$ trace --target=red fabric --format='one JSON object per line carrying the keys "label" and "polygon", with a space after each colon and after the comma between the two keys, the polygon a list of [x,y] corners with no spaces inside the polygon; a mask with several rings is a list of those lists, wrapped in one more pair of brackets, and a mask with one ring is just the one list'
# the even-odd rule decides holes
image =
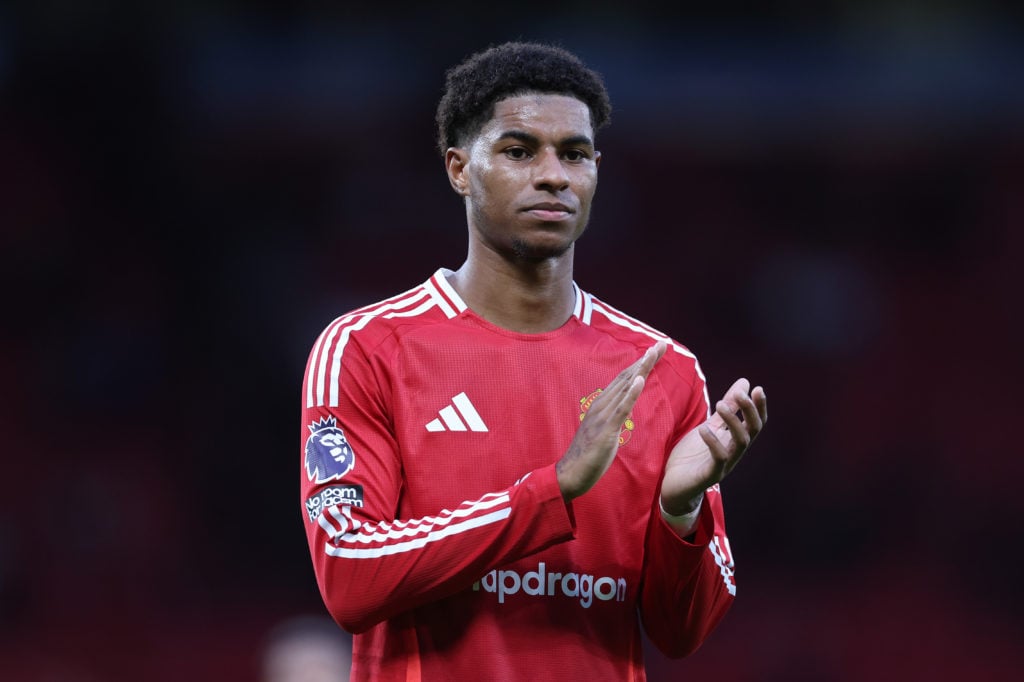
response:
{"label": "red fabric", "polygon": [[[675,343],[656,367],[624,428],[616,461],[593,489],[567,506],[561,498],[553,466],[571,441],[592,395],[662,336],[580,291],[575,315],[557,331],[527,336],[497,328],[469,311],[438,274],[419,288],[343,317],[328,326],[312,351],[303,389],[302,492],[304,522],[320,590],[330,612],[341,625],[355,633],[353,679],[394,680],[435,679],[644,679],[639,617],[653,640],[669,655],[684,655],[697,648],[732,603],[732,571],[719,490],[709,490],[692,544],[679,539],[657,514],[657,493],[664,462],[673,443],[708,416],[704,382],[694,356]],[[317,482],[334,464],[321,465],[311,481],[305,456],[314,432],[332,418],[351,450],[335,479]],[[331,498],[330,489],[361,487],[361,500]]]}

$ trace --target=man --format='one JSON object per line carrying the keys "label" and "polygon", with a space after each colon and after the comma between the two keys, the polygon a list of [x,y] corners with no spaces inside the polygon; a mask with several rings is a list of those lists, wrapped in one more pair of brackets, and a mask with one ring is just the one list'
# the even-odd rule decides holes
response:
{"label": "man", "polygon": [[659,648],[672,657],[694,651],[727,611],[736,590],[718,483],[735,465],[767,419],[765,391],[739,379],[710,413],[702,370],[687,348],[581,290],[572,280],[575,243],[586,227],[601,158],[593,139],[611,111],[601,78],[564,50],[532,44],[506,44],[475,55],[450,72],[436,120],[450,184],[465,203],[469,236],[468,258],[457,271],[439,270],[419,287],[338,318],[325,329],[312,348],[304,383],[302,494],[308,540],[321,593],[334,619],[355,634],[352,680],[642,680],[641,625]]}

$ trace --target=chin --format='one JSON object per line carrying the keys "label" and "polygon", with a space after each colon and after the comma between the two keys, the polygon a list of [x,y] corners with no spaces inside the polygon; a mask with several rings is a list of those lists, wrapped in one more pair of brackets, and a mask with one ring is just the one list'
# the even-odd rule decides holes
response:
{"label": "chin", "polygon": [[541,243],[518,239],[512,241],[512,250],[517,259],[532,262],[538,262],[553,258],[557,258],[565,254],[571,247],[574,242],[546,243]]}

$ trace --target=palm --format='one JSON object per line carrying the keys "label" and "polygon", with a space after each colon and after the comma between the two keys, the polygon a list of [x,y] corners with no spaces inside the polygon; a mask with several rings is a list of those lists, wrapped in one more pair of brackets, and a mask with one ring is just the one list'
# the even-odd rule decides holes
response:
{"label": "palm", "polygon": [[[675,499],[692,499],[702,491],[721,480],[727,472],[724,464],[716,459],[696,428],[685,435],[673,449],[666,465],[662,488],[663,497]],[[716,413],[706,423],[719,438],[728,449],[732,449],[732,439],[723,420]]]}
{"label": "palm", "polygon": [[758,387],[748,396],[749,382],[741,378],[733,384],[716,407],[710,418],[700,426],[691,430],[674,446],[666,464],[661,493],[664,505],[678,508],[683,507],[709,487],[721,481],[737,464],[766,421],[766,397],[762,388]]}

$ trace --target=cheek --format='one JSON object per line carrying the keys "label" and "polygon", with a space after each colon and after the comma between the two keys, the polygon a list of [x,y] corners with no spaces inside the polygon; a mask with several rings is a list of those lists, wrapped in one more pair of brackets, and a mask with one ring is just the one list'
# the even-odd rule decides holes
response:
{"label": "cheek", "polygon": [[589,174],[583,177],[577,185],[577,192],[581,203],[589,206],[596,191],[597,185],[597,179],[596,174]]}
{"label": "cheek", "polygon": [[480,174],[471,189],[470,196],[479,209],[484,209],[498,210],[508,203],[514,181],[507,173],[492,170],[485,174]]}

